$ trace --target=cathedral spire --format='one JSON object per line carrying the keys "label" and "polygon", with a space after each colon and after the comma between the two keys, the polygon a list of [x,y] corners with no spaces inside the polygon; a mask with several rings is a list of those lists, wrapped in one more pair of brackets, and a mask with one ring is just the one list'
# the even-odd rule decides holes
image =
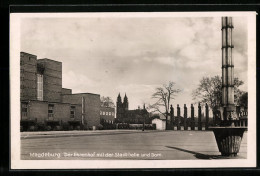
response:
{"label": "cathedral spire", "polygon": [[125,92],[124,101],[124,102],[128,102],[128,99]]}
{"label": "cathedral spire", "polygon": [[121,104],[122,100],[119,92],[117,99],[117,102],[120,102]]}
{"label": "cathedral spire", "polygon": [[126,95],[126,92],[125,94],[123,103],[125,110],[128,110],[128,99]]}

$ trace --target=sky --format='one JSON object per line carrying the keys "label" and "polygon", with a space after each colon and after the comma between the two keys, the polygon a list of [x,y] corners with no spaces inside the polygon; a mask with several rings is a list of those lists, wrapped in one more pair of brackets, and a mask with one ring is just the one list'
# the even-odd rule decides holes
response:
{"label": "sky", "polygon": [[[124,18],[108,17],[64,18],[24,18],[21,23],[21,51],[36,55],[38,59],[47,58],[62,62],[62,81],[63,87],[72,89],[72,93],[94,93],[110,97],[116,102],[117,95],[120,93],[122,98],[127,93],[129,104],[129,109],[136,109],[139,105],[142,107],[144,103],[148,104],[154,101],[151,97],[156,88],[170,81],[176,82],[175,88],[183,90],[175,98],[172,102],[173,106],[186,104],[190,108],[190,103],[194,103],[192,99],[192,91],[197,88],[199,82],[202,77],[209,76],[221,75],[221,19],[218,17],[183,17],[134,18],[128,17]],[[235,69],[234,75],[246,83],[241,87],[241,90],[247,91],[247,21],[246,17],[233,17],[234,26],[233,35],[234,52],[233,50]]]}

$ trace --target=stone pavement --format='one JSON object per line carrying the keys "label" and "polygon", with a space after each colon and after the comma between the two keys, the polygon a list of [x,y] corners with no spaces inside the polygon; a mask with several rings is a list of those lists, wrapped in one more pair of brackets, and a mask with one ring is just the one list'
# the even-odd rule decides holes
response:
{"label": "stone pavement", "polygon": [[[124,159],[139,160],[183,160],[206,159],[228,159],[230,158],[220,156],[213,132],[209,131],[149,131],[127,130],[104,130],[100,131],[62,131],[40,132],[21,132],[21,159],[30,160],[101,160],[120,160]],[[237,158],[246,158],[247,154],[247,133],[245,133],[242,142]]]}

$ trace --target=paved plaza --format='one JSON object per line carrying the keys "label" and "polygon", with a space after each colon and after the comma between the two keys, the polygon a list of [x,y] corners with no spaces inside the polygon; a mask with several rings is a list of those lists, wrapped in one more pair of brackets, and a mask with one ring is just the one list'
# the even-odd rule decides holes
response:
{"label": "paved plaza", "polygon": [[[146,131],[124,130],[106,130],[102,131],[68,131],[34,132],[21,132],[21,159],[28,160],[89,160],[106,159],[120,160],[124,159],[141,160],[183,160],[206,159],[218,159],[229,158],[220,156],[215,139],[214,135],[212,131]],[[239,152],[237,158],[246,158],[247,154],[247,133],[245,132]]]}

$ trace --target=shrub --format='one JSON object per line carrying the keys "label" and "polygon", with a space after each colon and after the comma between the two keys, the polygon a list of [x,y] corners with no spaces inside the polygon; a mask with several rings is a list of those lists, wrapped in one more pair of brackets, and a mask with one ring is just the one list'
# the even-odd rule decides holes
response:
{"label": "shrub", "polygon": [[88,126],[84,124],[83,126],[83,130],[88,130]]}
{"label": "shrub", "polygon": [[80,126],[76,126],[75,128],[76,130],[80,130],[81,129]]}
{"label": "shrub", "polygon": [[98,130],[102,130],[103,129],[103,125],[99,124],[97,127]]}
{"label": "shrub", "polygon": [[38,126],[36,124],[34,127],[34,131],[38,131]]}
{"label": "shrub", "polygon": [[54,130],[59,131],[62,129],[61,126],[58,125],[54,127]]}
{"label": "shrub", "polygon": [[46,126],[45,130],[47,131],[51,131],[52,130],[51,126],[47,125],[49,126]]}
{"label": "shrub", "polygon": [[35,126],[29,126],[28,130],[31,131],[35,131]]}
{"label": "shrub", "polygon": [[37,122],[38,131],[42,131],[46,130],[45,124],[43,122],[39,122],[38,124]]}
{"label": "shrub", "polygon": [[62,128],[63,130],[68,131],[69,129],[69,124],[65,122],[63,123],[62,124]]}
{"label": "shrub", "polygon": [[73,130],[74,129],[72,125],[69,125],[69,130]]}

